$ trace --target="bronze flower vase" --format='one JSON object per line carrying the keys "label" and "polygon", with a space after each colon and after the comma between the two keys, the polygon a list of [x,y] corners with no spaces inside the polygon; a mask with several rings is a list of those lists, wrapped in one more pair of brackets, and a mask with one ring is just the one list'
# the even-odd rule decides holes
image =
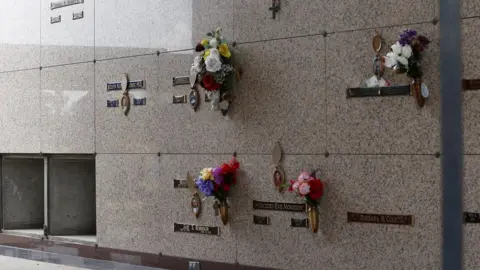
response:
{"label": "bronze flower vase", "polygon": [[307,203],[306,207],[307,209],[309,225],[312,231],[312,232],[317,233],[318,229],[318,222],[319,224],[318,215],[318,210],[316,205],[311,204]]}
{"label": "bronze flower vase", "polygon": [[421,77],[416,77],[418,78],[413,78],[413,80],[411,84],[411,94],[414,96],[418,106],[421,108],[425,105],[426,98],[422,95],[422,88],[421,90],[422,85],[422,81]]}
{"label": "bronze flower vase", "polygon": [[228,210],[229,206],[226,200],[224,201],[220,201],[220,212],[222,223],[225,225],[227,225],[229,217],[228,214]]}

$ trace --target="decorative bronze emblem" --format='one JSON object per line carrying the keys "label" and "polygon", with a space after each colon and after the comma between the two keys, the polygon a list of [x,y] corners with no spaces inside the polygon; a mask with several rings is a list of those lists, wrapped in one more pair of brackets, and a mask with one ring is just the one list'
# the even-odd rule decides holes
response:
{"label": "decorative bronze emblem", "polygon": [[131,103],[128,91],[128,75],[126,74],[123,75],[122,84],[122,89],[123,93],[122,94],[121,104],[122,112],[123,110],[125,116],[127,116],[129,112]]}
{"label": "decorative bronze emblem", "polygon": [[414,222],[414,217],[411,215],[393,215],[373,214],[357,213],[347,212],[347,218],[348,222],[372,223],[384,224],[403,225],[409,225],[413,226]]}
{"label": "decorative bronze emblem", "polygon": [[278,141],[277,143],[276,141],[275,146],[272,154],[274,165],[275,163],[275,169],[273,175],[273,183],[278,192],[283,192],[283,186],[285,183],[285,173],[283,169],[280,165],[280,163],[282,159],[282,150]]}
{"label": "decorative bronze emblem", "polygon": [[189,95],[189,102],[193,110],[196,111],[198,107],[199,103],[199,99],[200,97],[199,93],[197,89],[192,89]]}
{"label": "decorative bronze emblem", "polygon": [[192,195],[191,203],[191,207],[196,218],[198,218],[201,212],[201,205],[202,207],[201,201],[199,196],[198,191],[195,184],[192,176],[188,173],[187,176],[187,183],[189,188],[190,188]]}

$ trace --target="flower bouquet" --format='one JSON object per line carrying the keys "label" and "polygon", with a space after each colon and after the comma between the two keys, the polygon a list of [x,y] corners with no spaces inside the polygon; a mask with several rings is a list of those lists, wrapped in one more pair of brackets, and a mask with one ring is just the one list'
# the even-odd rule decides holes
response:
{"label": "flower bouquet", "polygon": [[428,47],[430,40],[422,35],[418,35],[416,30],[405,29],[400,35],[399,39],[395,44],[391,46],[391,50],[384,58],[384,63],[385,67],[394,69],[398,73],[406,73],[408,77],[413,78],[412,88],[412,92],[416,99],[419,106],[423,107],[425,100],[429,95],[428,90],[422,83],[421,78],[423,75],[420,64],[424,50]]}
{"label": "flower bouquet", "polygon": [[239,76],[232,64],[233,56],[230,50],[230,46],[221,34],[221,29],[220,28],[207,34],[208,37],[196,45],[196,51],[202,53],[195,57],[191,69],[190,75],[195,83],[199,81],[201,86],[207,91],[207,97],[211,102],[212,110],[221,110],[224,116],[228,112],[228,108],[233,100],[232,90],[233,86],[234,74],[236,74],[238,80]]}
{"label": "flower bouquet", "polygon": [[232,185],[236,185],[236,173],[240,165],[234,154],[229,164],[224,163],[220,166],[213,168],[205,168],[199,172],[200,174],[195,183],[201,192],[207,197],[215,196],[215,201],[214,206],[215,210],[220,209],[221,218],[224,225],[228,224],[228,207],[227,198]]}
{"label": "flower bouquet", "polygon": [[321,180],[316,177],[316,170],[310,174],[306,172],[302,172],[298,177],[297,180],[290,180],[289,188],[288,190],[303,198],[306,203],[309,222],[311,229],[315,234],[318,230],[318,211],[317,207],[320,201],[323,197],[325,193],[325,183]]}

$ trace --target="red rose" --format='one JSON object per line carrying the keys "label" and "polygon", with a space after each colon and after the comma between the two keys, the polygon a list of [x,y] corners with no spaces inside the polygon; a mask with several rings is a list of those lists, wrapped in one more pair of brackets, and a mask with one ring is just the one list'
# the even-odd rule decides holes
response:
{"label": "red rose", "polygon": [[219,84],[215,81],[213,76],[209,74],[206,74],[203,78],[203,86],[206,90],[213,91],[219,89],[221,85]]}
{"label": "red rose", "polygon": [[290,180],[290,185],[288,189],[289,192],[293,192],[293,184],[296,182],[294,180]]}
{"label": "red rose", "polygon": [[224,192],[225,191],[229,191],[230,189],[230,185],[224,184],[223,187]]}
{"label": "red rose", "polygon": [[324,186],[320,179],[316,179],[314,180],[310,180],[309,183],[310,187],[310,191],[309,195],[310,199],[315,200],[316,200],[322,197],[323,196]]}
{"label": "red rose", "polygon": [[196,46],[195,50],[196,52],[200,52],[204,50],[205,48],[202,44],[198,43]]}

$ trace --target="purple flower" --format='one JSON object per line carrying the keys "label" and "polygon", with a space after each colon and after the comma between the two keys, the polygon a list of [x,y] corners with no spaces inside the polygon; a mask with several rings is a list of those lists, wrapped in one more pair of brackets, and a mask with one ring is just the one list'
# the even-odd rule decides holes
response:
{"label": "purple flower", "polygon": [[223,174],[223,172],[221,168],[222,167],[217,167],[213,169],[213,172],[212,172],[216,183],[219,185],[223,183],[224,179],[222,172]]}
{"label": "purple flower", "polygon": [[208,180],[206,181],[200,178],[199,177],[196,181],[196,184],[200,191],[206,195],[204,196],[212,196],[213,194],[214,187],[213,182]]}

